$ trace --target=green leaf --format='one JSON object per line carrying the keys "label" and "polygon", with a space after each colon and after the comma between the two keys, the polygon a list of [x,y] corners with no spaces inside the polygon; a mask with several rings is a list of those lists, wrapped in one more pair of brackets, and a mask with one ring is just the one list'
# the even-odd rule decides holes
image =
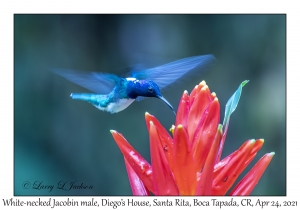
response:
{"label": "green leaf", "polygon": [[[228,101],[225,107],[225,114],[223,124],[223,129],[225,128],[227,130],[228,125],[230,117],[231,114],[233,113],[237,106],[242,92],[242,87],[244,87],[249,81],[250,80],[246,80],[242,82],[236,91],[231,97]],[[224,133],[224,130],[223,131]]]}

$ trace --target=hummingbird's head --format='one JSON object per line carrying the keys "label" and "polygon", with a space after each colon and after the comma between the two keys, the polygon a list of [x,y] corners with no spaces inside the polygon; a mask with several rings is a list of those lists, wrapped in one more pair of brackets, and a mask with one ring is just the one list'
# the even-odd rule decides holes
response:
{"label": "hummingbird's head", "polygon": [[148,97],[156,97],[161,96],[161,93],[159,88],[157,84],[154,82],[150,80],[142,80],[141,82],[140,80],[141,96]]}
{"label": "hummingbird's head", "polygon": [[173,108],[169,102],[163,97],[160,91],[160,89],[156,83],[150,80],[138,80],[134,83],[136,84],[134,90],[136,97],[140,96],[147,97],[155,97],[160,99],[166,103],[172,110],[175,114],[176,116],[176,114]]}

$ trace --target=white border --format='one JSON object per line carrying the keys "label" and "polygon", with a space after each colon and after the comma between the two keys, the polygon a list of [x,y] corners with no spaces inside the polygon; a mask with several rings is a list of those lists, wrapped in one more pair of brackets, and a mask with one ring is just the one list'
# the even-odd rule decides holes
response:
{"label": "white border", "polygon": [[[297,5],[287,1],[261,1],[253,0],[248,2],[244,1],[166,1],[159,0],[145,1],[100,1],[81,1],[81,5],[74,1],[34,1],[2,1],[0,4],[1,16],[0,20],[1,28],[0,38],[1,66],[0,75],[1,81],[0,92],[1,90],[0,129],[1,141],[0,152],[1,156],[0,160],[1,172],[1,206],[3,206],[3,198],[7,199],[13,197],[13,14],[16,13],[182,13],[278,13],[287,13],[287,102],[288,100],[287,109],[287,133],[287,197],[251,197],[253,201],[256,199],[269,200],[277,200],[281,202],[288,200],[298,200],[298,206],[300,205],[299,200],[299,180],[298,176],[299,170],[299,136],[297,127],[300,116],[298,111],[300,106],[299,99],[299,55],[300,43],[299,22],[300,24],[299,14]],[[25,201],[38,200],[38,197],[14,197]],[[75,200],[89,200],[89,197],[70,197]],[[139,199],[152,201],[155,198],[134,198]],[[62,200],[66,200],[68,197],[55,197],[55,199]],[[117,200],[123,199],[120,197],[113,197],[108,199]],[[218,197],[219,200],[228,200],[228,198]],[[114,209],[111,207],[103,207],[100,209]],[[210,197],[204,197],[205,201],[211,199]],[[240,200],[245,198],[235,198],[236,202]],[[186,196],[185,200],[194,199]],[[42,197],[44,201],[50,197]],[[158,210],[167,207],[157,207]],[[215,209],[221,209],[218,207],[209,207]],[[265,207],[264,209],[271,209],[271,207]],[[163,196],[158,199],[166,199]],[[102,198],[96,197],[97,201]]]}

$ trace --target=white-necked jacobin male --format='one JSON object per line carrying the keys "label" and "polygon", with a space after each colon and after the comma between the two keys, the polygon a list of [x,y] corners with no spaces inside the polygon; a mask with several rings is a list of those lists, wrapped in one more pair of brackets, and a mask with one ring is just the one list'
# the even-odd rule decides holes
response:
{"label": "white-necked jacobin male", "polygon": [[124,78],[113,74],[91,72],[93,73],[81,73],[70,70],[58,69],[53,70],[54,72],[79,85],[95,93],[71,93],[70,98],[85,101],[90,103],[100,110],[109,112],[113,114],[121,111],[127,108],[135,100],[140,100],[144,97],[155,97],[164,101],[172,110],[176,114],[170,103],[162,96],[160,90],[164,89],[173,83],[179,80],[182,76],[191,75],[192,72],[195,77],[199,71],[203,70],[215,62],[215,57],[212,55],[204,55],[200,56],[195,56],[182,59],[160,66],[143,70],[134,69],[129,72],[128,77]]}

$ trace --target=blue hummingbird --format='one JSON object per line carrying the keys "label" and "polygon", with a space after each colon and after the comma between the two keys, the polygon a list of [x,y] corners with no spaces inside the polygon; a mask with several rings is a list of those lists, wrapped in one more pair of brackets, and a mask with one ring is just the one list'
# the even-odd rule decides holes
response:
{"label": "blue hummingbird", "polygon": [[73,99],[85,101],[93,105],[100,110],[112,113],[111,114],[119,112],[127,108],[132,102],[141,100],[147,97],[155,97],[160,99],[166,103],[176,115],[176,113],[170,103],[162,96],[161,91],[177,81],[183,76],[193,75],[197,75],[198,72],[207,68],[207,67],[215,62],[215,57],[212,55],[204,55],[200,56],[195,56],[182,59],[156,67],[144,70],[134,69],[127,73],[128,77],[121,77],[114,74],[93,72],[89,73],[80,73],[72,70],[58,69],[52,70],[56,73],[69,80],[95,93],[71,93],[70,97]]}

